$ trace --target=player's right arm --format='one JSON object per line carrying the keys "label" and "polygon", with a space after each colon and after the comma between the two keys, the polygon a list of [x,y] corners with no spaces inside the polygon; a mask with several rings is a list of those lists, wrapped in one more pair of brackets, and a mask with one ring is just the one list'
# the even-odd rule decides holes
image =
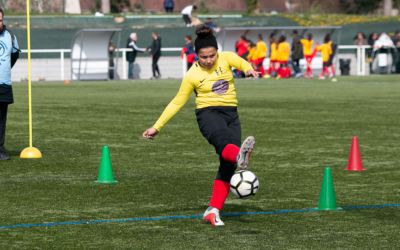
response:
{"label": "player's right arm", "polygon": [[154,125],[143,132],[143,137],[150,139],[154,138],[159,132],[178,111],[182,108],[189,98],[194,89],[194,85],[186,79],[188,78],[186,76],[182,81],[180,88],[176,95],[167,106],[159,118]]}

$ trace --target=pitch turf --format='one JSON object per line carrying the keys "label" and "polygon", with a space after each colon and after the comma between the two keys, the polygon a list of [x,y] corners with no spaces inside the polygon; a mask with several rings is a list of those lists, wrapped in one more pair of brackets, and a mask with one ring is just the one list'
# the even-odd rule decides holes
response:
{"label": "pitch turf", "polygon": [[[400,207],[320,212],[301,212],[235,216],[224,216],[226,227],[214,229],[195,216],[201,214],[207,206],[218,159],[213,149],[199,133],[193,110],[193,98],[165,128],[157,139],[150,141],[140,139],[141,132],[151,125],[175,93],[179,85],[177,80],[158,81],[108,82],[74,82],[66,87],[61,83],[33,83],[33,143],[43,152],[43,158],[34,160],[19,159],[18,154],[28,143],[27,88],[25,83],[14,84],[16,104],[10,105],[6,144],[12,156],[10,161],[0,162],[0,195],[1,226],[11,226],[0,229],[0,248],[109,249],[121,248],[144,249],[330,249],[394,249],[400,246]],[[260,179],[260,192],[250,200],[240,200],[230,197],[226,203],[225,212],[258,212],[317,207],[324,166],[331,166],[338,206],[399,204],[400,100],[399,76],[375,76],[364,78],[339,78],[339,82],[295,80],[238,80],[237,85],[243,135],[254,135],[257,141],[250,167]],[[61,225],[53,227],[10,227],[14,225],[111,219],[148,218],[180,215],[190,218],[108,223],[81,225]],[[109,144],[115,177],[119,182],[115,185],[100,185],[95,183],[102,147]],[[368,171],[352,172],[345,171],[352,135],[359,136],[364,166]]]}

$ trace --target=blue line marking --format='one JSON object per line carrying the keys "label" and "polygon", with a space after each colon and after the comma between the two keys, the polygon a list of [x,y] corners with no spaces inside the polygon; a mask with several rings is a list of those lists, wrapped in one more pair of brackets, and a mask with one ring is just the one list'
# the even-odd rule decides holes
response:
{"label": "blue line marking", "polygon": [[[110,223],[126,223],[131,222],[154,221],[170,220],[187,219],[201,219],[203,214],[197,214],[195,215],[183,215],[169,216],[147,217],[142,217],[119,219],[102,219],[98,220],[76,221],[55,222],[43,223],[13,224],[15,225],[4,225],[0,226],[0,230],[3,229],[28,228],[39,227],[51,227],[69,225],[88,225]],[[286,209],[269,211],[249,212],[236,212],[222,213],[223,216],[228,217],[246,216],[257,215],[275,215],[293,213],[300,213],[321,212],[313,208],[306,208],[304,209]],[[342,206],[343,210],[379,209],[388,208],[400,208],[400,204],[383,204],[379,205],[356,205]]]}

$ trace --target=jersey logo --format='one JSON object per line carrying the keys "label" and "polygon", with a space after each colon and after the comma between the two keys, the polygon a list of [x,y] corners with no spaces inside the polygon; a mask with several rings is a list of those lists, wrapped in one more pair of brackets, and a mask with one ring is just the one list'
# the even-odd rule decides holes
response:
{"label": "jersey logo", "polygon": [[228,90],[229,86],[229,83],[225,80],[221,79],[223,80],[219,80],[213,84],[212,89],[213,92],[219,95],[225,94]]}
{"label": "jersey logo", "polygon": [[5,53],[7,49],[7,45],[2,41],[0,43],[0,58],[1,56],[2,58]]}
{"label": "jersey logo", "polygon": [[217,74],[218,76],[223,74],[224,72],[222,68],[220,67],[217,68],[219,69],[215,69],[216,76]]}
{"label": "jersey logo", "polygon": [[203,83],[206,79],[205,78],[202,80],[200,80],[200,83]]}

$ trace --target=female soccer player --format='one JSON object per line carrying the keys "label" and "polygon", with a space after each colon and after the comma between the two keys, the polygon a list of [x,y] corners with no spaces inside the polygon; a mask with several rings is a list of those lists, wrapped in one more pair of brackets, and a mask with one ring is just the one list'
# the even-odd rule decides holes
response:
{"label": "female soccer player", "polygon": [[303,54],[306,60],[307,64],[306,72],[305,72],[304,76],[307,78],[313,78],[312,63],[312,61],[315,55],[315,50],[313,50],[313,43],[314,43],[313,39],[313,35],[310,33],[307,34],[307,39],[301,39],[300,41],[303,46]]}
{"label": "female soccer player", "polygon": [[278,49],[277,47],[278,55],[279,67],[277,75],[277,78],[290,78],[291,74],[290,67],[289,69],[288,64],[290,53],[290,44],[286,41],[286,37],[285,35],[281,35],[278,42]]}
{"label": "female soccer player", "polygon": [[332,52],[332,48],[330,36],[331,35],[327,34],[324,39],[324,43],[321,45],[317,46],[316,50],[320,52],[323,62],[323,67],[319,77],[319,79],[325,79],[325,75],[330,75],[332,78],[333,76],[333,72],[330,74],[329,70],[332,64],[332,61],[330,60]]}
{"label": "female soccer player", "polygon": [[195,112],[200,130],[202,134],[210,144],[214,146],[220,160],[220,165],[213,186],[212,194],[208,208],[203,215],[203,219],[215,226],[223,226],[224,224],[220,218],[219,212],[222,208],[229,193],[230,185],[230,180],[236,168],[246,169],[255,141],[254,137],[251,136],[245,139],[241,147],[239,149],[241,138],[241,127],[237,110],[237,104],[236,91],[233,78],[232,67],[236,68],[244,72],[249,76],[258,77],[258,73],[252,68],[250,64],[243,59],[232,52],[217,52],[218,47],[216,39],[209,27],[201,26],[196,30],[197,37],[195,41],[195,50],[198,56],[198,60],[190,69],[183,78],[179,91],[165,109],[155,124],[143,132],[143,137],[151,139],[155,137],[166,123],[182,108],[189,98],[192,92],[196,94],[196,108]]}

